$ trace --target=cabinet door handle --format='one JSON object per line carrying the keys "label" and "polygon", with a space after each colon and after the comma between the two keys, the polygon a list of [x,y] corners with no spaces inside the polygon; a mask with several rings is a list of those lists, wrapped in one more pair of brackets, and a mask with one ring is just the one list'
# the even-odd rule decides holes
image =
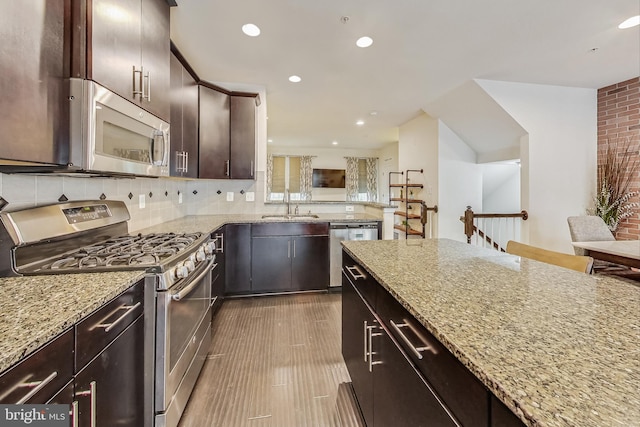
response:
{"label": "cabinet door handle", "polygon": [[363,352],[364,356],[364,362],[367,362],[368,350],[368,322],[365,320],[363,323],[364,327],[363,332],[363,336],[364,348]]}
{"label": "cabinet door handle", "polygon": [[77,392],[75,396],[85,396],[89,395],[91,404],[90,408],[91,414],[90,423],[90,427],[96,427],[96,392],[97,390],[96,381],[91,381],[89,390]]}
{"label": "cabinet door handle", "polygon": [[253,179],[254,175],[254,160],[251,160],[251,173],[250,171],[251,175],[250,175]]}
{"label": "cabinet door handle", "polygon": [[26,387],[30,388],[34,388],[15,403],[19,404],[23,404],[26,402],[45,387],[59,374],[55,371],[44,379],[40,381],[31,382],[27,383],[22,383],[17,385],[16,388]]}
{"label": "cabinet door handle", "polygon": [[188,168],[189,152],[185,151],[184,154],[184,173],[188,173]]}
{"label": "cabinet door handle", "polygon": [[230,160],[226,160],[225,163],[225,176],[230,176]]}
{"label": "cabinet door handle", "polygon": [[217,234],[219,235],[215,235],[215,239],[219,239],[220,243],[220,247],[219,248],[216,244],[216,252],[219,253],[224,253],[224,234]]}
{"label": "cabinet door handle", "polygon": [[[133,82],[132,80],[133,86],[132,84],[133,89],[132,94],[134,99],[136,95],[141,95],[143,94],[142,89],[142,69],[138,71],[135,65],[133,65],[133,72],[132,76]],[[140,89],[142,90],[136,90],[136,74],[140,73],[139,81],[140,83]]]}
{"label": "cabinet door handle", "polygon": [[293,239],[293,258],[297,257],[296,256],[296,241],[297,240]]}
{"label": "cabinet door handle", "polygon": [[288,258],[291,258],[291,243],[290,239],[287,243],[288,249]]}
{"label": "cabinet door handle", "polygon": [[104,332],[109,332],[118,324],[123,321],[126,317],[140,306],[142,302],[138,302],[132,306],[123,305],[119,307],[116,311],[123,309],[127,311],[117,319],[111,323],[107,324],[101,323],[96,325],[94,328],[104,328]]}
{"label": "cabinet door handle", "polygon": [[[355,265],[350,267],[349,266],[345,266],[345,267],[350,273],[354,279],[355,280],[362,279],[366,279],[366,275],[363,274],[359,268]],[[354,274],[353,270],[354,270],[359,274]]]}
{"label": "cabinet door handle", "polygon": [[368,368],[369,372],[372,372],[373,365],[383,364],[382,363],[381,361],[373,361],[373,355],[377,353],[373,352],[372,345],[372,338],[377,336],[381,336],[383,334],[381,333],[374,333],[372,332],[375,327],[377,326],[373,325],[368,327],[368,353],[369,357],[368,364]]}
{"label": "cabinet door handle", "polygon": [[147,81],[147,90],[145,95],[144,86],[142,86],[142,93],[141,98],[145,99],[149,102],[151,102],[151,84],[150,71],[147,71],[146,75],[144,77]]}
{"label": "cabinet door handle", "polygon": [[396,324],[393,320],[389,320],[392,327],[400,337],[404,343],[408,346],[412,353],[419,359],[423,358],[422,352],[427,350],[431,350],[431,347],[427,345],[419,347],[415,347],[401,329],[404,328],[408,328],[415,332],[415,331],[411,326],[406,320],[402,321],[405,323]]}

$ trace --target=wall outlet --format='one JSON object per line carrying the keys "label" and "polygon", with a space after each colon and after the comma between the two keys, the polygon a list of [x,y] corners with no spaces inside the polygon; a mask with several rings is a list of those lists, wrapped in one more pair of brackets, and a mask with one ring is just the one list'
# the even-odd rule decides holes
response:
{"label": "wall outlet", "polygon": [[346,208],[346,212],[354,212],[354,206],[350,205],[348,205],[344,208]]}
{"label": "wall outlet", "polygon": [[139,197],[139,207],[140,209],[144,209],[146,205],[146,203],[145,194],[140,194]]}
{"label": "wall outlet", "polygon": [[181,204],[183,203],[183,194],[180,192],[178,195],[178,203]]}
{"label": "wall outlet", "polygon": [[230,202],[234,200],[234,193],[232,192],[227,192],[226,195],[226,201],[228,201]]}
{"label": "wall outlet", "polygon": [[251,202],[255,201],[255,193],[253,192],[247,192],[246,191],[245,196],[247,202]]}

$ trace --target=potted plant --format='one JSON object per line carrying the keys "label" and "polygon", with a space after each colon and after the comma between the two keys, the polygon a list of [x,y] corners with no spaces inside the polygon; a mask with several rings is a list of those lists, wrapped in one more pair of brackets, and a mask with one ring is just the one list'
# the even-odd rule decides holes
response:
{"label": "potted plant", "polygon": [[640,172],[640,153],[633,149],[633,139],[629,137],[621,139],[608,140],[602,162],[597,167],[597,190],[594,198],[595,208],[588,213],[601,217],[612,232],[616,230],[620,222],[634,214],[634,209],[640,206],[639,202],[633,199],[640,195],[640,191],[632,190],[633,177],[637,177]]}

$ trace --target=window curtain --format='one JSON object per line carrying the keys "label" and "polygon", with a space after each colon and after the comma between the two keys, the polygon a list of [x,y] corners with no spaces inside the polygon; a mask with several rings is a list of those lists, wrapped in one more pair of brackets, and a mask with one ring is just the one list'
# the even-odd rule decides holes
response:
{"label": "window curtain", "polygon": [[359,158],[355,157],[346,157],[347,164],[345,177],[346,201],[357,201],[359,198]]}
{"label": "window curtain", "polygon": [[273,155],[269,154],[267,160],[267,200],[271,200],[271,196],[273,181]]}
{"label": "window curtain", "polygon": [[367,200],[373,202],[377,202],[378,198],[378,167],[377,169],[378,162],[378,158],[366,158],[367,187]]}
{"label": "window curtain", "polygon": [[305,201],[311,201],[312,197],[312,175],[313,171],[312,164],[312,156],[300,156],[300,200]]}

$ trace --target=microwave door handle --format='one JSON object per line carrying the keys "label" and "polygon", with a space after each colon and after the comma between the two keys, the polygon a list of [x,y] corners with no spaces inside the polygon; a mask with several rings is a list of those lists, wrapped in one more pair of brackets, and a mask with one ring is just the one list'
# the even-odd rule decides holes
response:
{"label": "microwave door handle", "polygon": [[169,166],[170,152],[170,150],[169,131],[162,131],[164,148],[163,153],[163,159],[162,166]]}

